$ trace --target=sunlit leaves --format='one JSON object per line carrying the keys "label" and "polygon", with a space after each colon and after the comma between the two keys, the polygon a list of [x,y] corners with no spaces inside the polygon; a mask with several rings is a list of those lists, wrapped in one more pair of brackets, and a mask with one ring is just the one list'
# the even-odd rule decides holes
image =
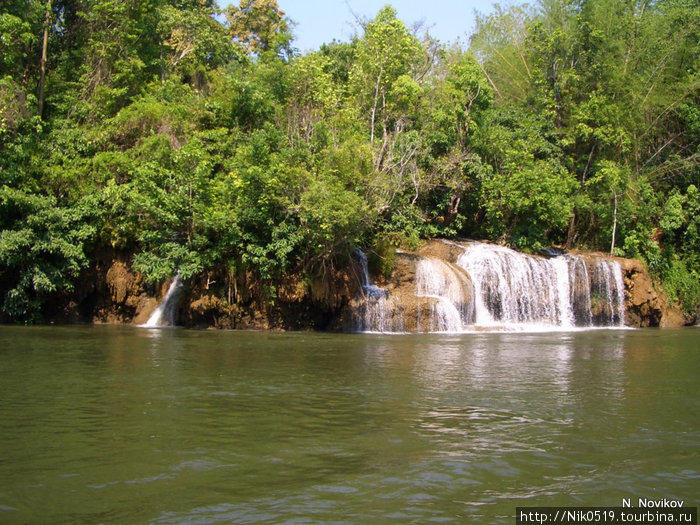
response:
{"label": "sunlit leaves", "polygon": [[300,222],[304,230],[310,253],[321,260],[332,257],[338,248],[345,246],[352,246],[362,235],[363,231],[372,221],[371,213],[366,203],[356,192],[346,189],[341,181],[332,176],[325,176],[310,182],[308,189],[301,195],[300,210]]}
{"label": "sunlit leaves", "polygon": [[[399,101],[392,100],[391,94],[410,94],[405,90],[413,68],[421,55],[421,46],[419,42],[396,17],[396,10],[386,5],[374,19],[365,25],[363,38],[357,44],[356,59],[350,79],[357,95],[360,106],[369,116],[370,140],[373,144],[376,133],[383,132],[385,138],[392,116],[395,120],[400,115],[392,114],[391,104]],[[418,91],[413,89],[413,97]]]}
{"label": "sunlit leaves", "polygon": [[29,47],[38,37],[33,33],[31,25],[26,21],[17,16],[7,13],[0,13],[0,76],[1,76],[12,70],[19,62],[27,58]]}
{"label": "sunlit leaves", "polygon": [[226,13],[229,34],[235,41],[246,48],[248,52],[260,54],[270,51],[274,54],[290,51],[289,44],[291,38],[289,24],[284,12],[280,10],[276,0],[242,0],[237,4],[233,3],[227,8]]}
{"label": "sunlit leaves", "polygon": [[187,76],[193,76],[199,71],[218,67],[225,64],[235,56],[234,49],[230,44],[225,28],[213,18],[214,14],[213,9],[182,10],[166,4],[161,7],[158,13],[159,19],[157,27],[162,39],[163,59],[163,67],[169,70],[177,70]]}

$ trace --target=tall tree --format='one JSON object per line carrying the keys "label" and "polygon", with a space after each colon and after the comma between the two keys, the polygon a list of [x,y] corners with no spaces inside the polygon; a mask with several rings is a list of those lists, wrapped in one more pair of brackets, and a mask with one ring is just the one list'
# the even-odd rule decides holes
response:
{"label": "tall tree", "polygon": [[369,124],[370,142],[374,147],[377,128],[381,128],[384,150],[388,138],[392,104],[401,102],[397,98],[411,96],[411,92],[416,90],[417,86],[411,75],[422,50],[419,42],[396,16],[396,10],[386,5],[374,19],[364,26],[364,34],[357,46],[357,58],[353,72],[353,81],[361,105],[369,110],[370,120]]}
{"label": "tall tree", "polygon": [[229,33],[232,38],[247,49],[250,53],[259,54],[269,51],[290,54],[291,50],[290,46],[291,36],[289,24],[284,12],[280,10],[276,0],[240,0],[239,5],[231,4],[226,11]]}

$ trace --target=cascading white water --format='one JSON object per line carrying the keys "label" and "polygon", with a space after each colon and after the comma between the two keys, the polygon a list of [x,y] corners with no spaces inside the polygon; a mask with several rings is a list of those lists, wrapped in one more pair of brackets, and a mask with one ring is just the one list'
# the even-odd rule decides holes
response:
{"label": "cascading white water", "polygon": [[568,268],[570,290],[569,303],[571,306],[574,322],[573,324],[577,326],[589,326],[592,324],[591,303],[590,291],[591,287],[587,268],[585,263],[582,258],[574,256],[566,256]]}
{"label": "cascading white water", "polygon": [[161,302],[151,315],[148,320],[143,326],[150,328],[164,326],[173,326],[175,323],[175,315],[179,297],[182,287],[182,281],[179,273],[177,273],[172,282],[165,296]]}
{"label": "cascading white water", "polygon": [[597,312],[595,316],[595,325],[620,326],[624,325],[624,287],[620,265],[615,261],[603,259],[597,259],[595,265],[591,287],[591,298],[598,303],[596,308]]}
{"label": "cascading white water", "polygon": [[559,325],[564,328],[573,327],[575,324],[575,318],[571,300],[572,290],[572,285],[570,277],[569,264],[570,259],[562,256],[549,260],[556,274],[555,280],[557,284],[557,300],[559,307]]}
{"label": "cascading white water", "polygon": [[582,257],[571,255],[564,255],[552,258],[529,256],[503,247],[480,243],[474,243],[467,246],[456,262],[471,275],[475,290],[476,324],[482,326],[496,326],[515,327],[525,325],[533,325],[566,328],[577,326],[624,326],[624,288],[620,263],[604,259],[596,259],[592,277]]}
{"label": "cascading white water", "polygon": [[565,297],[565,290],[569,287],[568,278],[564,278],[565,272],[562,261],[554,262],[549,259],[527,256],[503,247],[479,243],[468,246],[458,259],[457,264],[464,268],[472,278],[476,293],[476,324],[483,326],[505,325],[526,323],[565,326],[573,319],[569,309],[569,302]]}
{"label": "cascading white water", "polygon": [[366,256],[361,250],[354,250],[353,254],[354,254],[358,261],[360,266],[360,282],[364,294],[370,297],[384,297],[388,294],[386,290],[375,285],[371,284],[368,267],[368,261]]}
{"label": "cascading white water", "polygon": [[415,289],[411,292],[395,290],[390,294],[388,290],[371,284],[365,255],[360,251],[355,252],[360,271],[359,277],[363,296],[354,314],[354,328],[361,331],[398,332],[409,326],[411,331],[458,332],[480,328],[519,329],[570,329],[575,327],[624,326],[624,287],[621,265],[614,260],[566,254],[550,257],[529,256],[504,247],[483,243],[449,244],[463,249],[455,264],[433,257],[411,256],[415,262]]}
{"label": "cascading white water", "polygon": [[363,332],[388,332],[403,331],[401,326],[395,326],[395,319],[393,315],[394,308],[393,301],[389,296],[388,291],[371,283],[369,275],[367,257],[361,250],[354,250],[353,254],[358,263],[359,269],[359,277],[363,298],[362,302],[358,310],[354,324],[357,330]]}
{"label": "cascading white water", "polygon": [[[434,298],[430,308],[430,318],[427,325],[430,331],[437,331],[456,332],[463,331],[467,325],[473,324],[474,316],[473,302],[471,300],[473,288],[470,281],[464,275],[452,268],[446,263],[438,259],[430,258],[423,258],[418,263],[416,269],[416,297]],[[419,319],[418,326],[422,324]]]}

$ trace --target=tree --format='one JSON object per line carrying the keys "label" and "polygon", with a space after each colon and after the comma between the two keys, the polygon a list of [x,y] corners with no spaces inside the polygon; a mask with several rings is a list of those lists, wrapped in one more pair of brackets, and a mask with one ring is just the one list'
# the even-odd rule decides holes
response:
{"label": "tree", "polygon": [[[618,230],[618,214],[620,202],[629,185],[630,170],[612,161],[601,161],[594,174],[586,183],[588,187],[593,187],[597,186],[599,191],[604,195],[607,194],[612,201],[612,223],[610,237],[610,255],[614,255],[615,251],[617,228]],[[596,199],[597,202],[606,198],[604,196],[600,199]]]}
{"label": "tree", "polygon": [[86,246],[94,239],[98,226],[99,208],[94,198],[86,197],[74,207],[58,206],[55,199],[32,194],[24,191],[2,186],[0,192],[0,279],[3,284],[3,311],[13,319],[31,322],[40,320],[42,307],[52,294],[69,293],[74,289],[74,281],[87,265]]}
{"label": "tree", "polygon": [[369,126],[370,144],[374,146],[377,127],[381,128],[383,142],[377,157],[379,160],[386,149],[390,130],[390,118],[394,116],[394,122],[398,123],[399,119],[392,113],[392,105],[404,103],[404,107],[409,100],[400,100],[401,96],[409,99],[416,94],[417,86],[410,74],[421,52],[421,46],[417,39],[411,35],[402,22],[396,18],[396,10],[386,5],[374,19],[364,26],[364,34],[357,44],[357,57],[352,74],[352,82],[355,88],[360,106],[369,110],[370,119]]}
{"label": "tree", "polygon": [[163,79],[169,72],[178,71],[185,79],[194,81],[197,87],[203,87],[203,73],[226,64],[236,56],[224,27],[213,18],[215,13],[211,6],[196,7],[186,10],[166,4],[159,8],[157,29],[160,40],[160,55],[162,66],[161,78]]}
{"label": "tree", "polygon": [[40,74],[38,92],[38,113],[40,117],[43,115],[44,93],[45,79],[47,55],[48,46],[49,28],[51,18],[52,2],[51,0],[47,0],[42,40],[42,49],[40,63]]}
{"label": "tree", "polygon": [[229,34],[233,40],[241,45],[251,54],[260,54],[271,51],[276,55],[282,53],[292,55],[290,46],[291,36],[289,24],[284,12],[280,10],[276,0],[240,0],[239,5],[232,4],[228,7],[226,12]]}
{"label": "tree", "polygon": [[522,249],[536,250],[546,246],[549,240],[561,242],[565,229],[573,210],[576,181],[561,162],[561,151],[553,142],[552,130],[547,118],[517,106],[500,108],[488,115],[488,119],[475,138],[486,162],[492,166],[492,173],[486,173],[481,181],[480,205],[485,221],[484,232],[487,236],[514,244]]}
{"label": "tree", "polygon": [[527,5],[515,5],[505,8],[496,4],[492,15],[477,15],[476,28],[470,40],[470,49],[477,57],[484,68],[488,81],[497,96],[508,100],[525,101],[529,93],[532,74],[529,63],[527,38],[529,25],[535,14]]}
{"label": "tree", "polygon": [[428,170],[432,173],[430,188],[440,193],[439,187],[444,187],[449,193],[449,201],[446,206],[443,224],[448,227],[457,217],[462,200],[469,191],[477,191],[479,178],[485,168],[478,153],[472,143],[474,134],[483,123],[485,112],[490,108],[493,94],[482,68],[472,55],[453,48],[447,55],[438,68],[429,93],[429,113],[425,115],[423,127],[426,145],[429,149]]}
{"label": "tree", "polygon": [[318,125],[332,120],[340,105],[341,97],[340,87],[336,85],[330,72],[331,61],[328,57],[320,53],[313,53],[297,58],[291,63],[290,81],[291,87],[291,95],[287,104],[287,111],[288,125],[292,140],[298,137],[309,143]]}

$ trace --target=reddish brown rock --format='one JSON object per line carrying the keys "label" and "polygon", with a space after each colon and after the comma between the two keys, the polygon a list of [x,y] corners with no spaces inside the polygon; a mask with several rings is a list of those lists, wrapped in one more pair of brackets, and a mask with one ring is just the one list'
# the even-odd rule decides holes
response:
{"label": "reddish brown rock", "polygon": [[677,306],[671,304],[665,292],[654,284],[649,274],[644,266],[640,261],[631,259],[618,259],[622,267],[626,294],[626,318],[628,326],[637,327],[678,327],[683,326],[687,323]]}

